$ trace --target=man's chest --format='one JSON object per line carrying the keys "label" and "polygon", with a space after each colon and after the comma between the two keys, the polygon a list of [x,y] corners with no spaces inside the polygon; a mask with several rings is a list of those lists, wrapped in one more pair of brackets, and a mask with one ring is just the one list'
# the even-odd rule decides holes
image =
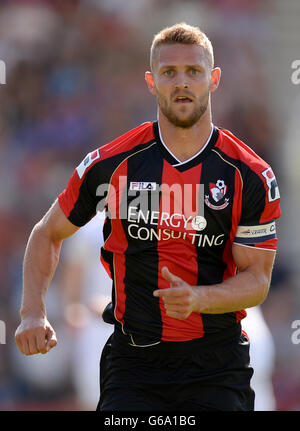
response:
{"label": "man's chest", "polygon": [[230,237],[232,230],[236,228],[240,215],[241,207],[242,185],[239,173],[235,167],[222,161],[218,156],[213,154],[204,161],[186,170],[183,166],[173,166],[164,160],[160,160],[142,158],[128,165],[114,185],[116,189],[113,194],[116,202],[113,203],[115,216],[119,218],[124,231],[130,243],[140,242],[147,243],[181,240],[197,247],[217,247]]}

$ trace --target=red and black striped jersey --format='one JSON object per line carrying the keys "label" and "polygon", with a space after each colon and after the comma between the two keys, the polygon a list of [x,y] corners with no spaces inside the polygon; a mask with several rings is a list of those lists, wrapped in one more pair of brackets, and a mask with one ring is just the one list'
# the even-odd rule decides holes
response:
{"label": "red and black striped jersey", "polygon": [[192,313],[185,321],[167,317],[162,301],[153,296],[153,290],[170,287],[160,273],[163,265],[191,285],[208,285],[217,284],[236,274],[236,267],[232,255],[232,244],[275,250],[277,242],[275,220],[280,217],[279,192],[275,177],[270,166],[253,151],[230,132],[212,125],[211,134],[203,148],[189,160],[181,162],[167,148],[161,138],[158,122],[147,122],[111,142],[88,154],[74,171],[65,190],[59,196],[58,201],[66,217],[76,226],[83,226],[100,210],[105,210],[106,216],[103,233],[105,242],[101,250],[101,259],[112,279],[112,301],[103,314],[103,318],[116,326],[131,337],[132,343],[138,345],[149,345],[164,341],[185,341],[209,336],[239,323],[247,315],[245,310],[220,314],[204,314]]}

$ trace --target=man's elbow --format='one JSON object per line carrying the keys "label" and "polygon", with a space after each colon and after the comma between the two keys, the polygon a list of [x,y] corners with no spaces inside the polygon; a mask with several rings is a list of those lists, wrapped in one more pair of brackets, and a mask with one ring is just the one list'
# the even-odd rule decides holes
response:
{"label": "man's elbow", "polygon": [[55,249],[55,255],[56,253],[58,257],[60,253],[60,249],[63,241],[59,238],[56,237],[55,233],[49,224],[45,218],[43,218],[38,222],[37,222],[33,228],[30,236],[35,239],[38,243],[44,244],[47,243],[54,251]]}
{"label": "man's elbow", "polygon": [[270,282],[270,278],[265,274],[261,274],[259,281],[259,284],[257,298],[257,304],[255,305],[259,305],[261,304],[265,301],[267,297],[269,292]]}

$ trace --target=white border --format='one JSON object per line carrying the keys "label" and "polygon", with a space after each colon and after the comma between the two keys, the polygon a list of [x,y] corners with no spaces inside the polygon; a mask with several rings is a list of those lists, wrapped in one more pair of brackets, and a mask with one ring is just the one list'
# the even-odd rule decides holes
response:
{"label": "white border", "polygon": [[247,245],[234,242],[232,243],[235,244],[239,246],[246,247],[257,250],[263,250],[276,252],[276,250],[272,249],[263,248],[259,247],[254,247]]}

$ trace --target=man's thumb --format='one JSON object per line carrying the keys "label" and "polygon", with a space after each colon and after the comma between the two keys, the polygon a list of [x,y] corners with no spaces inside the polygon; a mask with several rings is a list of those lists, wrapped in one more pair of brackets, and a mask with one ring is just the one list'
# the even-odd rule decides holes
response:
{"label": "man's thumb", "polygon": [[163,278],[171,284],[178,284],[179,281],[180,283],[180,278],[176,276],[169,271],[168,267],[164,266],[161,271]]}
{"label": "man's thumb", "polygon": [[47,342],[46,343],[46,351],[48,352],[49,350],[57,345],[57,340],[55,332],[51,329],[49,328],[47,329],[46,338]]}

